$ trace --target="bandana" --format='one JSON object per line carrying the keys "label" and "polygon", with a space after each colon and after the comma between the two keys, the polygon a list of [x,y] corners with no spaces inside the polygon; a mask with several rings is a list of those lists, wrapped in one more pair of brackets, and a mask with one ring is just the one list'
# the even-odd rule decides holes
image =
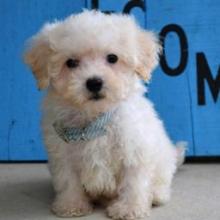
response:
{"label": "bandana", "polygon": [[85,141],[89,141],[94,139],[98,137],[104,136],[106,133],[106,127],[111,120],[113,115],[114,111],[108,111],[110,112],[103,113],[96,118],[86,126],[82,128],[74,127],[65,127],[62,123],[61,121],[56,121],[53,125],[54,129],[61,139],[68,143],[72,141],[76,142]]}

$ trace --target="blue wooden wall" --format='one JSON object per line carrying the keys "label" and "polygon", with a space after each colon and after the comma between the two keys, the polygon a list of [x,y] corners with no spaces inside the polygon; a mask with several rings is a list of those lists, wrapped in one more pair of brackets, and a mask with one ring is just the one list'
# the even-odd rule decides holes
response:
{"label": "blue wooden wall", "polygon": [[55,0],[51,1],[37,0],[0,0],[0,25],[1,29],[0,40],[1,44],[0,49],[0,87],[1,91],[0,100],[0,105],[1,111],[0,118],[1,122],[0,127],[0,160],[46,160],[46,155],[43,147],[40,129],[39,130],[40,118],[40,101],[42,94],[37,90],[35,81],[29,69],[27,69],[22,60],[22,55],[24,48],[24,42],[31,36],[36,33],[45,22],[63,18],[74,12],[79,12],[85,5],[85,1],[81,0]]}
{"label": "blue wooden wall", "polygon": [[175,140],[184,139],[189,142],[189,155],[204,156],[220,155],[220,100],[219,96],[220,88],[220,71],[219,67],[220,61],[220,37],[219,18],[218,14],[220,9],[220,1],[216,0],[194,0],[174,1],[168,0],[166,1],[152,0],[147,2],[147,14],[146,12],[147,27],[156,31],[162,35],[164,44],[165,55],[163,61],[156,72],[152,83],[150,87],[150,96],[156,104],[156,107],[159,111],[171,136]]}
{"label": "blue wooden wall", "polygon": [[36,89],[36,84],[31,73],[22,62],[22,54],[25,40],[38,31],[45,21],[51,21],[65,17],[72,13],[78,12],[85,8],[98,8],[104,11],[110,12],[114,11],[134,14],[141,26],[151,29],[161,35],[161,40],[164,45],[164,54],[161,58],[161,62],[154,74],[153,80],[149,87],[149,95],[164,122],[168,132],[174,141],[185,140],[189,142],[189,148],[188,155],[202,156],[207,155],[220,155],[220,101],[218,95],[220,88],[219,54],[220,34],[218,13],[220,9],[220,1],[216,0],[211,1],[207,0],[184,1],[136,0],[57,0],[44,1],[38,0],[0,0],[0,22],[1,28],[0,43],[0,87],[1,91],[0,102],[1,111],[0,118],[0,160],[45,160],[46,156],[39,127],[40,121],[40,100],[43,94]]}

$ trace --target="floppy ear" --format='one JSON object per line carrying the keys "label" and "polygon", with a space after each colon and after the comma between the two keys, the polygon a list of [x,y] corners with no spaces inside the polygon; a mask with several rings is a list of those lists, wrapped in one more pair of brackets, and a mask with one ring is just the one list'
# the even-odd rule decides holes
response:
{"label": "floppy ear", "polygon": [[138,63],[135,70],[138,75],[143,79],[147,81],[149,81],[151,77],[151,74],[154,68],[157,66],[161,49],[162,48],[160,44],[157,36],[152,32],[144,31],[140,30],[138,34],[138,44],[139,48],[138,59]]}
{"label": "floppy ear", "polygon": [[28,64],[31,68],[34,75],[37,80],[38,84],[38,88],[41,89],[47,88],[49,84],[48,67],[48,60],[52,50],[50,49],[49,42],[46,35],[45,35],[41,33],[32,38],[29,43],[30,43],[30,46],[26,51],[24,55],[24,59],[26,64]]}

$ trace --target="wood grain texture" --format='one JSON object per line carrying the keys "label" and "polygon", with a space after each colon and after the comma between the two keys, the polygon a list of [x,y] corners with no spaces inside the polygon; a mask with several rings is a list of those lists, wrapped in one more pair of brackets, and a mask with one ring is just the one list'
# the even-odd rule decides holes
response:
{"label": "wood grain texture", "polygon": [[[202,52],[206,57],[213,79],[217,77],[219,65],[219,46],[220,40],[219,36],[220,32],[219,26],[220,22],[218,14],[220,7],[220,1],[216,0],[210,1],[206,0],[200,1],[199,0],[193,1],[188,0],[184,1],[171,1],[147,0],[147,27],[153,29],[159,33],[164,26],[171,24],[175,24],[181,27],[184,31],[187,38],[188,48],[187,47],[188,59],[185,70],[179,76],[169,76],[160,68],[157,69],[150,88],[150,97],[154,100],[156,107],[159,111],[171,136],[174,140],[183,139],[189,141],[189,150],[188,155],[203,156],[207,156],[220,155],[220,103],[219,96],[214,103],[207,80],[203,80],[205,85],[205,105],[199,105],[198,100],[202,94],[199,92],[197,83],[198,77],[201,77],[201,71],[208,72],[200,62],[200,73],[198,73],[197,60],[197,54]],[[165,46],[166,57],[167,61],[171,67],[177,66],[180,60],[180,45],[178,36],[174,32],[170,32],[166,37]],[[219,92],[220,88],[220,83],[216,84],[216,91]]]}
{"label": "wood grain texture", "polygon": [[[211,93],[210,86],[207,82],[207,80],[204,80],[204,93],[205,105],[199,105],[198,100],[198,90],[197,83],[198,77],[201,77],[201,73],[198,72],[197,61],[197,53],[203,53],[208,64],[211,76],[215,79],[218,75],[220,78],[220,46],[220,21],[219,17],[220,1],[216,0],[210,1],[206,0],[193,2],[188,0],[188,4],[185,6],[185,10],[188,11],[187,20],[185,23],[185,27],[188,37],[190,48],[191,59],[189,60],[188,67],[188,73],[190,81],[190,85],[192,98],[192,108],[194,131],[195,153],[196,156],[205,156],[220,155],[220,85],[220,81],[218,81],[217,89],[218,91],[218,97],[215,103]],[[208,70],[200,63],[201,71],[208,73]]]}
{"label": "wood grain texture", "polygon": [[[192,117],[192,108],[191,110],[192,101],[188,75],[187,74],[187,68],[184,72],[177,76],[173,76],[167,75],[162,69],[160,65],[155,72],[149,90],[149,95],[155,104],[155,107],[163,120],[169,134],[174,142],[181,140],[184,140],[188,142],[188,155],[194,155],[195,152],[194,147]],[[159,34],[163,28],[170,24],[181,24],[187,18],[180,16],[180,11],[184,11],[185,14],[183,5],[178,4],[178,1],[172,2],[174,1],[155,1],[147,1],[147,11],[146,16],[147,24],[147,28],[153,30]],[[179,65],[180,59],[180,47],[178,35],[174,32],[170,32],[166,37],[164,43],[165,54],[168,65],[173,68]]]}
{"label": "wood grain texture", "polygon": [[37,90],[35,81],[30,71],[25,66],[22,60],[22,55],[26,39],[35,34],[45,22],[63,18],[72,13],[80,11],[85,5],[85,0],[71,0],[67,1],[59,0],[48,1],[30,0],[21,0],[17,1],[11,0],[1,0],[0,11],[0,23],[2,31],[0,37],[1,42],[0,51],[0,56],[1,60],[0,65],[1,94],[0,99],[1,110],[0,139],[0,160],[46,160],[46,154],[43,147],[41,134],[39,126],[40,124],[40,100],[43,94]]}
{"label": "wood grain texture", "polygon": [[[144,28],[145,26],[145,14],[142,8],[140,7],[139,6],[138,2],[143,2],[143,7],[145,2],[145,1],[142,0],[138,1],[119,0],[116,1],[108,0],[100,0],[96,2],[98,2],[98,5],[99,9],[105,12],[123,12],[127,9],[131,12],[129,13],[135,16],[135,17],[138,21],[140,25]],[[91,4],[92,0],[91,1],[89,0],[90,4],[87,4],[91,7],[92,7]]]}
{"label": "wood grain texture", "polygon": [[[106,12],[121,12],[131,6],[130,11],[137,19],[141,26],[153,30],[158,33],[169,25],[177,25],[183,30],[187,41],[187,46],[184,50],[188,57],[184,70],[179,74],[172,76],[166,73],[161,65],[155,70],[152,82],[149,87],[149,96],[155,104],[160,116],[163,120],[169,134],[174,141],[185,140],[189,143],[188,156],[207,156],[220,155],[220,102],[219,97],[220,86],[217,79],[220,75],[219,65],[220,25],[219,13],[220,1],[216,0],[211,1],[207,0],[164,1],[156,0],[134,1],[122,0],[115,1],[109,0],[56,0],[50,1],[28,0],[0,0],[0,19],[1,33],[0,38],[1,42],[0,47],[0,78],[1,88],[0,105],[1,109],[0,120],[0,160],[43,160],[47,158],[43,145],[39,126],[40,122],[40,100],[44,94],[37,90],[35,81],[30,71],[23,63],[22,56],[26,39],[35,34],[45,22],[66,17],[72,13],[78,12],[87,7],[91,9],[95,4],[100,9]],[[181,58],[180,42],[177,33],[170,31],[164,39],[165,51],[165,58],[168,66],[172,69],[179,65]],[[205,104],[198,103],[202,95],[198,88],[198,78],[203,84]],[[209,70],[202,64],[198,62],[198,57],[201,53],[205,57]],[[201,79],[201,72],[208,73],[212,80],[211,84],[205,79]],[[216,85],[217,97],[215,101],[210,86]],[[140,2],[144,3],[146,11],[137,6]]]}

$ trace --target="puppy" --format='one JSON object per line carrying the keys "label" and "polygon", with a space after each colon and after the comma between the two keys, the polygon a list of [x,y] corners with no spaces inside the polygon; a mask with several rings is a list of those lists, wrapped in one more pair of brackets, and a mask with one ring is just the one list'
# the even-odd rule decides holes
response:
{"label": "puppy", "polygon": [[169,138],[151,103],[144,95],[146,90],[142,80],[150,81],[151,73],[157,64],[161,47],[156,36],[151,32],[141,29],[136,23],[133,18],[127,15],[117,14],[107,15],[97,11],[85,11],[77,15],[72,15],[64,20],[46,24],[37,35],[32,38],[25,55],[25,61],[31,68],[37,80],[39,89],[47,89],[47,94],[43,103],[43,117],[42,124],[45,144],[48,152],[49,165],[56,194],[51,210],[57,215],[63,217],[81,216],[92,212],[92,201],[102,198],[107,199],[107,214],[114,219],[132,219],[141,218],[150,214],[152,204],[158,205],[166,203],[170,198],[171,182],[178,165],[182,163],[184,156],[183,146],[177,149]]}

